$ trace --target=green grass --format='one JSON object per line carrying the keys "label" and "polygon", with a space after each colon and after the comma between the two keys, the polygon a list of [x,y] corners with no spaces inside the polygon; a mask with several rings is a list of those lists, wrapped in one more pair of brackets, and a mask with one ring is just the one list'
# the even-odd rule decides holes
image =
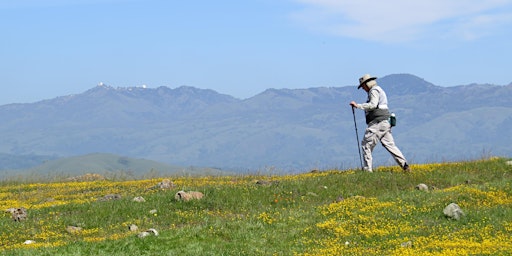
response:
{"label": "green grass", "polygon": [[[286,176],[170,177],[177,186],[171,190],[146,190],[160,180],[120,181],[22,183],[5,181],[1,184],[0,197],[5,208],[23,206],[29,209],[29,218],[22,222],[13,222],[7,213],[0,221],[0,254],[5,255],[366,255],[370,254],[385,255],[512,255],[510,236],[512,229],[512,166],[506,164],[507,159],[494,158],[486,160],[436,164],[414,165],[412,173],[407,174],[394,167],[382,167],[373,174],[349,170],[342,171],[334,170]],[[204,200],[185,202],[174,201],[174,194],[180,189],[202,191],[205,195]],[[458,203],[466,214],[460,221],[447,219],[443,214],[444,207],[452,202]],[[159,231],[159,236],[150,236],[142,239],[126,227],[133,222],[142,230],[153,228]],[[96,198],[115,192],[124,196],[119,201],[98,202]],[[422,182],[437,189],[428,192],[416,190],[415,186]],[[70,235],[65,229],[68,225],[80,226],[84,231]],[[256,185],[257,180],[279,181],[269,185]],[[143,196],[147,202],[139,203],[131,201],[134,196]],[[28,239],[37,241],[31,245],[22,245]],[[148,212],[154,209],[158,210],[155,215]]]}

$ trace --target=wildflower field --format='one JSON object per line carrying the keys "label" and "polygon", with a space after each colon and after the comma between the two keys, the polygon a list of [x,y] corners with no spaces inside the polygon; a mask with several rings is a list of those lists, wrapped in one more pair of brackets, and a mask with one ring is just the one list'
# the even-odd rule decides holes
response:
{"label": "wildflower field", "polygon": [[[483,160],[452,163],[413,165],[411,173],[404,173],[397,167],[381,167],[371,174],[353,170],[327,170],[294,175],[251,175],[196,177],[165,177],[143,180],[52,181],[34,182],[7,180],[0,182],[0,209],[27,208],[27,219],[15,222],[7,211],[0,216],[0,255],[512,255],[512,167],[505,158],[492,158]],[[204,199],[185,202],[175,200],[174,196],[178,190],[203,192]],[[457,203],[465,214],[458,220],[447,218],[442,211],[450,203]],[[170,189],[150,189],[165,178],[169,179],[176,185]],[[154,228],[159,234],[139,238],[138,233]],[[420,182],[428,185],[429,191],[415,189]],[[113,194],[122,196],[113,200],[97,200]],[[143,197],[145,202],[134,202],[134,197]],[[128,230],[130,225],[137,225],[139,230]],[[68,226],[79,227],[76,231],[67,230]]]}

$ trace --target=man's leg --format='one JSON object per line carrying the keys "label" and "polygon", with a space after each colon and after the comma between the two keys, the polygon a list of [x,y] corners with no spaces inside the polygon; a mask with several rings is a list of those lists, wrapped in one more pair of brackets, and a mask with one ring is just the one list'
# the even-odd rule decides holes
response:
{"label": "man's leg", "polygon": [[373,124],[366,129],[364,137],[362,141],[363,158],[364,166],[364,170],[371,172],[373,171],[372,168],[372,152],[378,142],[378,136],[377,134],[378,128],[377,124]]}
{"label": "man's leg", "polygon": [[[383,146],[393,157],[397,163],[397,164],[403,168],[405,168],[407,163],[407,162],[404,156],[397,146],[396,146],[390,129],[381,137],[381,142]],[[389,126],[389,123],[386,124]]]}

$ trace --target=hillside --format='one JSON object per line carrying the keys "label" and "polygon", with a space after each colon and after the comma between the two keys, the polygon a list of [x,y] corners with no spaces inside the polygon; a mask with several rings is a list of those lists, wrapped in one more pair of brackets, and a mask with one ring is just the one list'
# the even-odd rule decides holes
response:
{"label": "hillside", "polygon": [[[351,100],[366,101],[366,94],[353,86],[300,89],[269,89],[248,99],[239,99],[213,91],[187,87],[172,88],[160,87],[155,89],[134,87],[120,88],[97,86],[81,94],[64,96],[28,104],[12,104],[0,106],[0,117],[3,121],[0,131],[3,137],[0,147],[0,153],[12,155],[70,157],[99,152],[151,160],[175,166],[197,166],[241,172],[278,171],[282,173],[299,172],[315,169],[356,167],[359,162],[352,113],[348,104]],[[398,116],[398,126],[392,129],[397,143],[411,163],[423,163],[437,161],[474,159],[489,155],[510,156],[511,136],[502,136],[512,125],[512,85],[503,86],[478,84],[449,87],[438,87],[421,78],[407,74],[394,74],[376,80],[387,92],[391,108]],[[378,145],[375,154],[375,162],[381,166],[394,163],[388,153]],[[362,111],[357,111],[357,120],[361,137],[365,126]]]}
{"label": "hillside", "polygon": [[24,180],[34,180],[63,179],[88,174],[98,174],[108,178],[121,177],[125,179],[135,179],[155,177],[169,175],[226,175],[231,173],[211,168],[206,168],[190,166],[186,167],[175,166],[150,160],[125,157],[112,154],[100,153],[93,153],[85,155],[61,158],[53,160],[48,160],[41,164],[31,168],[16,170],[5,170],[0,173],[0,179],[8,179],[18,178]]}
{"label": "hillside", "polygon": [[[247,175],[196,177],[171,176],[133,181],[111,180],[80,182],[69,182],[54,181],[47,183],[0,182],[0,209],[25,207],[27,216],[16,214],[19,219],[14,222],[9,212],[0,217],[0,254],[5,255],[277,255],[440,255],[512,255],[510,236],[512,229],[512,171],[510,159],[492,158],[479,161],[435,163],[413,166],[413,173],[404,173],[397,167],[387,167],[373,173],[350,170],[329,170],[290,175]],[[188,201],[177,200],[175,196],[180,190],[201,192],[204,197]],[[165,189],[154,188],[164,178],[170,179],[175,186]],[[459,206],[457,216],[445,209],[453,203]]]}

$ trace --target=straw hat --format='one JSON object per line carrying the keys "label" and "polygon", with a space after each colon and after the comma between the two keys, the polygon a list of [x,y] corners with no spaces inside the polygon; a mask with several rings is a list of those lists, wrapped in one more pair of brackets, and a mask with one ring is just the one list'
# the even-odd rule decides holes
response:
{"label": "straw hat", "polygon": [[[365,84],[369,82],[373,81],[377,79],[377,77],[373,77],[368,74],[366,74],[359,78],[359,83],[358,89],[359,89]],[[370,88],[376,84],[376,82],[372,83],[369,83],[368,85]]]}

